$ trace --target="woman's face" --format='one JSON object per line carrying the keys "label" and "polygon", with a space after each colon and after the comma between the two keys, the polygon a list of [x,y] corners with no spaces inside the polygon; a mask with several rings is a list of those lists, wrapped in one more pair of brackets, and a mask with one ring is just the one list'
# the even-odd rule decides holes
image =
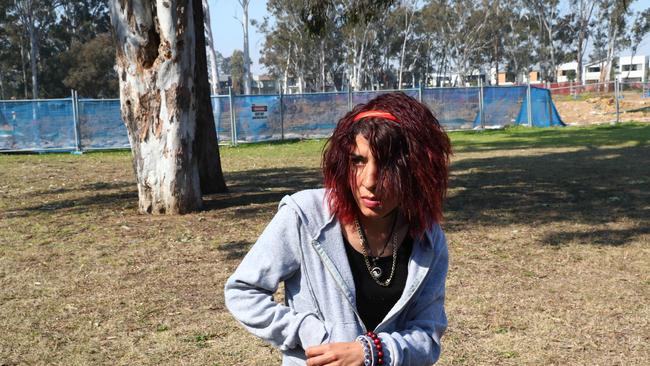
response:
{"label": "woman's face", "polygon": [[370,219],[377,219],[386,217],[389,214],[398,206],[398,200],[394,194],[386,193],[384,197],[376,195],[378,171],[378,164],[371,152],[369,141],[360,134],[356,136],[356,145],[351,154],[351,160],[352,170],[355,175],[355,184],[351,188],[356,202],[362,215]]}

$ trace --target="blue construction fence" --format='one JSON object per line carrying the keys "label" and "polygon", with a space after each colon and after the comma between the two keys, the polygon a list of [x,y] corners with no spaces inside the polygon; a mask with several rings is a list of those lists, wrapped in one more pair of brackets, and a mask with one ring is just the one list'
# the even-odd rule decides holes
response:
{"label": "blue construction fence", "polygon": [[[72,98],[41,100],[22,100],[0,101],[0,151],[69,151],[130,148],[125,125],[121,119],[119,99],[79,99],[73,94]],[[356,104],[364,103],[378,95],[389,91],[340,92],[278,95],[238,95],[212,96],[212,103],[218,139],[221,144],[236,144],[242,142],[270,141],[295,138],[320,138],[329,136],[339,119]],[[401,90],[405,93],[427,104],[446,130],[465,130],[517,125],[544,127],[564,125],[553,103],[549,89],[526,86],[505,87],[425,88]]]}

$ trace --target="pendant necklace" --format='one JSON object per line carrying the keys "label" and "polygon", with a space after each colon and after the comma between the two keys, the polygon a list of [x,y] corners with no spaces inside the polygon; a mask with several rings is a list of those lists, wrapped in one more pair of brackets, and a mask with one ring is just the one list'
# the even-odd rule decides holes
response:
{"label": "pendant necklace", "polygon": [[[397,247],[396,243],[397,239],[397,235],[394,235],[394,231],[397,221],[397,214],[395,215],[389,236],[381,252],[375,257],[369,255],[370,249],[366,236],[358,218],[355,218],[355,225],[361,242],[364,259],[367,269],[374,281],[381,286],[385,287],[389,286],[395,272],[397,253]],[[377,262],[387,247],[389,242],[391,243],[393,251],[392,256],[392,264],[390,276],[386,281],[380,281],[379,279],[383,273],[382,269],[378,266]],[[372,266],[370,263],[372,260]]]}

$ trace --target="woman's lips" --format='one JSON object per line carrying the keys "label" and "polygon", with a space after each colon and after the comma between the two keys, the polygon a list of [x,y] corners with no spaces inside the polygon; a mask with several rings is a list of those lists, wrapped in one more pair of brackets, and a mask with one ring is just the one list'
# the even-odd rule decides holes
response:
{"label": "woman's lips", "polygon": [[381,201],[379,200],[370,198],[362,197],[361,199],[364,205],[369,208],[374,209],[372,208],[377,208],[381,206]]}

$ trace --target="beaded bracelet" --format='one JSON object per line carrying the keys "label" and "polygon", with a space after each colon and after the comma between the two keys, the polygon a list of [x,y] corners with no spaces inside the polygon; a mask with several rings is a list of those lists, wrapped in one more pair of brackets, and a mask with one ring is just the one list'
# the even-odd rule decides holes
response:
{"label": "beaded bracelet", "polygon": [[360,342],[362,344],[364,355],[364,366],[373,366],[374,364],[374,355],[372,349],[372,344],[373,344],[370,338],[364,335],[361,335],[356,338],[356,341]]}
{"label": "beaded bracelet", "polygon": [[377,365],[383,365],[383,351],[381,341],[377,334],[371,331],[368,331],[366,335],[372,339],[372,344],[376,350],[377,361]]}

